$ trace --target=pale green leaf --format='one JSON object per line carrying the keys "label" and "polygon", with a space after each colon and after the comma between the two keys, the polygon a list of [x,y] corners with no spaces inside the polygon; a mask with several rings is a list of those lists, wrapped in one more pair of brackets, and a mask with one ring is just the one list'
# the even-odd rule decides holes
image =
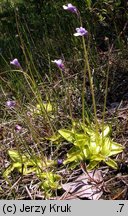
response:
{"label": "pale green leaf", "polygon": [[117,155],[115,154],[121,153],[124,149],[124,147],[122,145],[115,142],[111,141],[111,151],[108,156]]}
{"label": "pale green leaf", "polygon": [[100,145],[97,145],[96,142],[91,141],[89,144],[89,148],[92,155],[94,154],[94,155],[99,153],[101,148]]}
{"label": "pale green leaf", "polygon": [[81,126],[85,134],[89,135],[90,137],[95,138],[96,134],[96,133],[93,129],[93,125],[92,128],[89,124],[89,126],[82,123],[81,122]]}
{"label": "pale green leaf", "polygon": [[43,106],[47,112],[52,112],[53,111],[53,107],[51,103],[49,101],[48,103],[44,104],[46,103],[43,103]]}
{"label": "pale green leaf", "polygon": [[60,143],[58,142],[62,136],[59,134],[54,134],[53,136],[49,137],[45,137],[46,140],[49,140],[55,143],[56,144]]}
{"label": "pale green leaf", "polygon": [[99,163],[99,161],[90,161],[90,162],[87,166],[87,170],[89,171],[94,169]]}
{"label": "pale green leaf", "polygon": [[69,142],[74,143],[74,133],[72,131],[65,129],[61,129],[57,131],[59,132],[59,134],[65,139]]}
{"label": "pale green leaf", "polygon": [[110,129],[110,128],[107,124],[106,127],[105,125],[101,134],[101,136],[105,137],[109,135],[111,130]]}
{"label": "pale green leaf", "polygon": [[107,137],[103,139],[102,148],[101,153],[102,155],[109,156],[109,155],[111,151],[111,142],[110,138]]}
{"label": "pale green leaf", "polygon": [[105,160],[105,163],[109,166],[115,169],[119,168],[118,167],[117,163],[113,160],[109,158]]}
{"label": "pale green leaf", "polygon": [[67,158],[63,163],[63,164],[67,164],[73,162],[82,161],[84,157],[83,153],[79,150],[75,150],[77,151],[71,153],[71,152],[67,154]]}
{"label": "pale green leaf", "polygon": [[12,160],[12,161],[17,162],[21,162],[22,163],[28,160],[29,155],[25,154],[27,155],[21,155],[18,151],[14,150],[8,150],[8,153],[10,157]]}
{"label": "pale green leaf", "polygon": [[83,159],[86,159],[84,160],[89,159],[90,159],[90,152],[88,147],[87,147],[83,149],[83,153],[84,155]]}
{"label": "pale green leaf", "polygon": [[42,110],[43,111],[49,112],[48,113],[53,111],[53,107],[51,103],[49,102],[47,103],[37,104],[35,110],[34,108],[34,113],[39,114],[41,114]]}
{"label": "pale green leaf", "polygon": [[7,168],[6,169],[3,173],[3,176],[4,178],[8,178],[9,175],[14,169],[13,165],[11,165]]}
{"label": "pale green leaf", "polygon": [[99,155],[94,155],[91,157],[91,161],[95,161],[99,162],[105,160],[105,156],[98,154]]}
{"label": "pale green leaf", "polygon": [[74,133],[75,142],[74,140],[74,145],[75,145],[81,148],[81,147],[85,147],[83,146],[88,145],[89,141],[88,136],[84,134],[76,133],[75,135]]}

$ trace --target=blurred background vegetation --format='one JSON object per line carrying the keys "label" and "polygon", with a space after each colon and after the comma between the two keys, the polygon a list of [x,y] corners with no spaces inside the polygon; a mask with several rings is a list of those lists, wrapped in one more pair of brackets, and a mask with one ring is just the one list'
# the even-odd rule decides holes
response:
{"label": "blurred background vegetation", "polygon": [[[70,70],[70,73],[74,74],[79,72],[81,81],[84,61],[83,60],[83,56],[81,40],[73,36],[76,27],[81,26],[75,14],[68,13],[63,10],[63,5],[69,3],[68,1],[48,0],[1,0],[0,7],[0,20],[1,18],[0,27],[1,31],[0,42],[0,47],[1,61],[0,65],[2,72],[10,68],[9,63],[12,59],[17,58],[25,70],[31,70],[37,80],[38,74],[45,76],[46,74],[54,76],[54,67],[51,66],[51,60],[62,58],[66,63],[66,67]],[[104,87],[104,82],[107,68],[103,66],[108,63],[108,54],[110,49],[112,48],[111,63],[112,61],[111,70],[112,72],[110,77],[111,85],[110,95],[111,101],[115,101],[121,98],[127,91],[127,82],[126,78],[127,74],[126,70],[127,48],[127,40],[128,42],[127,31],[128,18],[127,9],[127,1],[123,0],[72,0],[71,3],[77,7],[81,14],[83,26],[89,31],[88,50],[91,67],[95,69],[94,83],[98,91],[102,91]],[[21,85],[19,82],[19,78],[20,77],[11,72],[6,74],[7,81],[11,82],[11,86],[17,85],[16,92],[20,85],[20,92],[21,90]],[[114,100],[111,96],[116,94],[115,87],[123,81],[124,79],[123,87],[123,91],[121,86],[118,93],[122,95],[118,95]],[[122,71],[122,74],[120,78],[120,71]]]}
{"label": "blurred background vegetation", "polygon": [[[79,27],[79,24],[74,14],[67,13],[63,10],[62,5],[66,4],[68,1],[48,0],[1,0],[0,6],[1,32],[1,36],[0,41],[1,45],[1,49],[0,51],[3,57],[9,62],[10,59],[17,58],[19,59],[19,61],[24,63],[23,49],[28,49],[31,53],[33,55],[33,59],[36,65],[41,72],[49,67],[49,59],[53,59],[64,56],[65,59],[70,61],[79,56],[78,54],[80,50],[80,44],[78,40],[71,35],[74,33],[76,27]],[[105,41],[105,37],[109,38],[110,44],[114,43],[114,47],[123,49],[126,44],[127,40],[126,29],[125,27],[127,19],[127,1],[119,0],[94,0],[90,1],[84,0],[72,0],[71,4],[73,4],[79,8],[83,20],[83,24],[90,33],[90,45],[92,49],[96,49],[103,51],[107,51],[107,46]],[[2,66],[4,66],[6,62],[2,61]],[[24,48],[23,47],[23,42],[24,44]]]}

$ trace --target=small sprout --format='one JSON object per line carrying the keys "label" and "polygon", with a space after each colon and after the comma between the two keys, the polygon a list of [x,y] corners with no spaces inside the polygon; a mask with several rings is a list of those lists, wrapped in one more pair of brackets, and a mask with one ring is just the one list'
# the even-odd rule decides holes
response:
{"label": "small sprout", "polygon": [[45,112],[49,113],[53,111],[53,107],[51,103],[49,102],[47,103],[37,104],[35,108],[32,110],[31,108],[32,113],[40,115],[41,113],[47,111]]}
{"label": "small sprout", "polygon": [[81,27],[80,28],[76,28],[76,33],[74,33],[74,36],[87,36],[88,34],[88,32],[85,28]]}
{"label": "small sprout", "polygon": [[63,9],[69,11],[73,13],[76,13],[77,15],[78,11],[77,8],[70,3],[66,5],[63,5]]}
{"label": "small sprout", "polygon": [[9,100],[6,102],[6,106],[9,108],[14,108],[16,106],[16,102],[14,101]]}
{"label": "small sprout", "polygon": [[16,66],[17,68],[21,68],[21,66],[17,58],[13,59],[15,60],[10,61],[10,64]]}
{"label": "small sprout", "polygon": [[61,59],[52,61],[54,63],[58,66],[59,69],[64,70],[64,65]]}

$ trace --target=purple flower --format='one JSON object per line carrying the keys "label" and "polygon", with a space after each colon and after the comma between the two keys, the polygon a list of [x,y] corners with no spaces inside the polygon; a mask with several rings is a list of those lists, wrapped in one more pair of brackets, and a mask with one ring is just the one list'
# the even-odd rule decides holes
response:
{"label": "purple flower", "polygon": [[16,126],[15,124],[15,129],[17,132],[22,130],[22,127],[21,126],[17,124]]}
{"label": "purple flower", "polygon": [[74,36],[81,36],[88,35],[88,32],[85,28],[81,27],[80,28],[76,28],[76,33],[74,33]]}
{"label": "purple flower", "polygon": [[16,102],[14,101],[9,100],[6,102],[6,106],[9,108],[14,108],[16,104]]}
{"label": "purple flower", "polygon": [[70,3],[68,4],[66,5],[68,6],[64,5],[63,4],[63,9],[66,10],[71,11],[69,12],[76,13],[77,15],[78,11],[77,8]]}
{"label": "purple flower", "polygon": [[64,70],[64,65],[61,59],[52,61],[54,63],[59,67],[57,68],[61,68],[59,69]]}
{"label": "purple flower", "polygon": [[63,164],[63,160],[61,159],[59,159],[58,158],[57,163],[59,166]]}
{"label": "purple flower", "polygon": [[17,58],[13,59],[15,60],[10,61],[10,64],[16,66],[17,68],[21,68],[21,66]]}

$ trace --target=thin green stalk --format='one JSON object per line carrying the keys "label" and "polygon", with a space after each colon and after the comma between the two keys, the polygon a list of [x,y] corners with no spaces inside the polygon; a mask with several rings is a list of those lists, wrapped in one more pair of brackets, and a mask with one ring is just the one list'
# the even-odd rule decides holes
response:
{"label": "thin green stalk", "polygon": [[69,111],[71,119],[72,125],[73,129],[74,127],[73,120],[72,111],[71,100],[70,95],[69,82],[68,80],[68,93],[67,91],[69,105]]}
{"label": "thin green stalk", "polygon": [[[105,94],[104,99],[104,103],[102,117],[102,133],[104,130],[104,122],[105,116],[106,104],[107,100],[108,88],[109,74],[110,62],[110,56],[113,46],[113,44],[111,48],[109,47],[108,58],[108,65],[107,70],[106,81]],[[103,132],[102,135],[103,137]],[[109,46],[109,44],[107,45]]]}
{"label": "thin green stalk", "polygon": [[[84,52],[85,64],[84,72],[83,83],[82,98],[82,114],[83,124],[85,121],[85,108],[84,103],[85,105],[84,101],[85,102],[84,100],[85,96],[84,94],[86,82],[85,83],[86,75],[86,71],[88,71],[90,85],[92,97],[93,107],[94,111],[94,115],[96,127],[97,135],[98,133],[98,125],[97,116],[96,112],[97,114],[96,107],[95,96],[94,92],[93,83],[91,72],[89,63],[87,50],[85,42],[85,40],[84,36],[82,36],[82,40]],[[82,19],[80,15],[79,16],[79,21],[82,28]]]}
{"label": "thin green stalk", "polygon": [[98,126],[97,116],[96,112],[97,114],[96,107],[95,96],[94,92],[93,83],[91,72],[89,63],[87,51],[85,41],[85,39],[83,35],[82,39],[84,51],[85,62],[87,69],[89,77],[90,86],[92,97],[93,107],[94,111],[94,115],[96,127],[97,133],[98,135]]}
{"label": "thin green stalk", "polygon": [[85,88],[86,80],[86,74],[87,68],[86,70],[86,66],[85,64],[83,78],[83,82],[82,95],[82,120],[84,125],[85,123],[85,94],[86,86]]}

